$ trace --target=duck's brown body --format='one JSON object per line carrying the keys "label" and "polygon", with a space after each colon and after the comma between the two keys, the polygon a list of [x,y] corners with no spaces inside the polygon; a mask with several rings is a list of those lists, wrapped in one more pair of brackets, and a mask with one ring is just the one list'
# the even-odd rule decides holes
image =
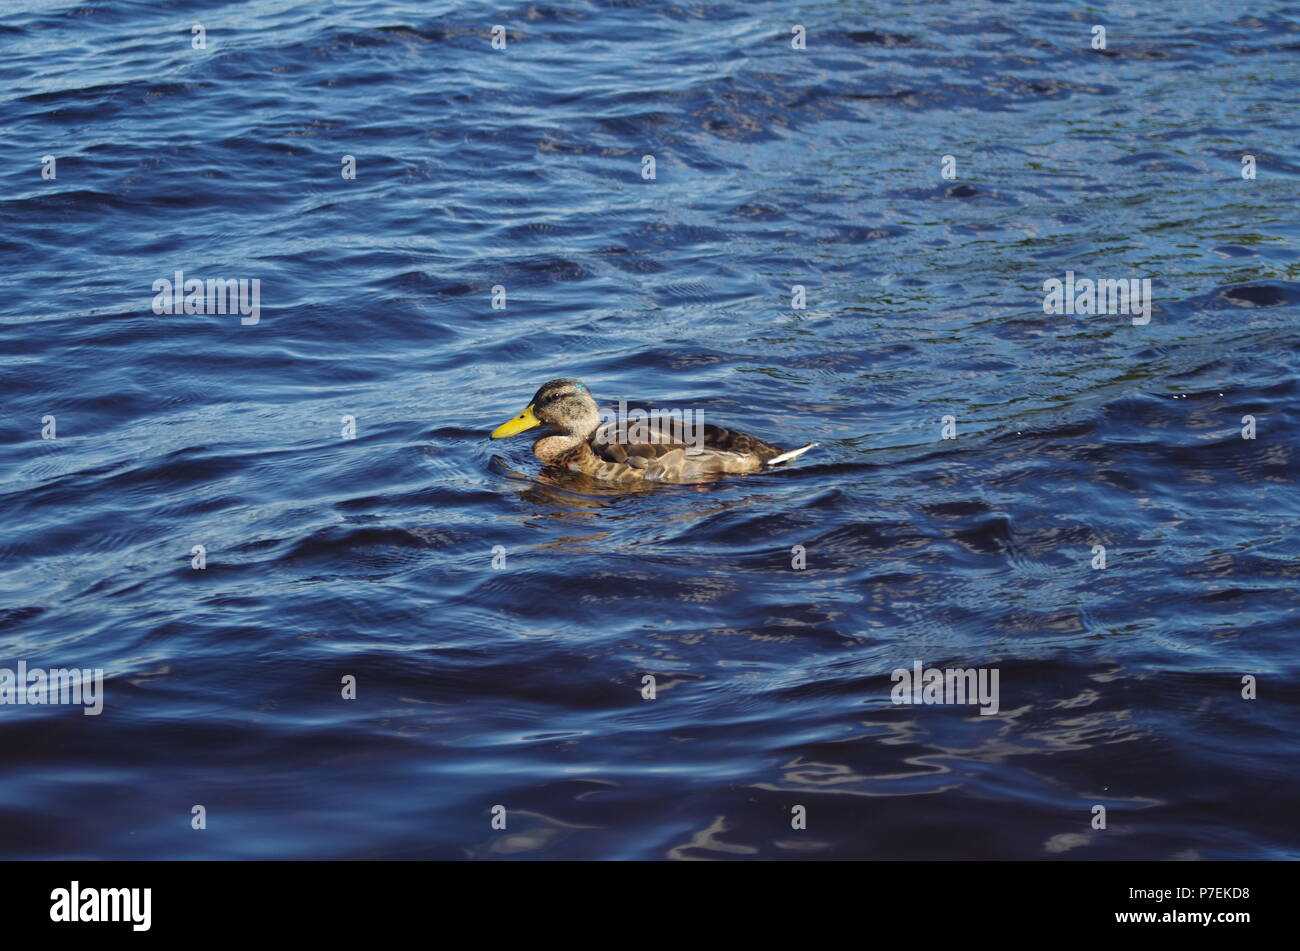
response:
{"label": "duck's brown body", "polygon": [[684,439],[678,420],[653,418],[637,425],[633,442],[612,422],[601,423],[599,411],[585,386],[577,381],[564,379],[545,384],[520,416],[498,428],[491,436],[501,438],[543,424],[559,433],[536,440],[534,454],[548,466],[610,482],[627,483],[692,483],[712,480],[723,475],[752,473],[797,457],[815,444],[787,452],[746,433],[704,424]]}
{"label": "duck's brown body", "polygon": [[768,461],[782,454],[782,450],[747,434],[709,425],[702,426],[703,434],[702,445],[668,441],[658,441],[625,443],[603,439],[606,430],[614,428],[608,424],[599,428],[592,439],[574,446],[554,459],[553,464],[572,472],[578,472],[608,481],[685,483],[703,481],[723,474],[742,474],[760,471]]}

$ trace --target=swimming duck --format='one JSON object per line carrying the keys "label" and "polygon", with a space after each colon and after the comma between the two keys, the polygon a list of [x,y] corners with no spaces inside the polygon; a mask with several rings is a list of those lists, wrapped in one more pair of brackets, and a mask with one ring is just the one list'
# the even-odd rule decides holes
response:
{"label": "swimming duck", "polygon": [[794,459],[818,444],[812,443],[787,452],[745,433],[705,424],[685,425],[681,415],[628,415],[624,420],[604,420],[587,386],[575,379],[563,378],[543,384],[525,409],[518,415],[491,432],[491,439],[505,438],[542,425],[553,431],[534,442],[534,453],[542,464],[604,480],[632,483],[689,483],[706,481],[724,474],[754,473]]}

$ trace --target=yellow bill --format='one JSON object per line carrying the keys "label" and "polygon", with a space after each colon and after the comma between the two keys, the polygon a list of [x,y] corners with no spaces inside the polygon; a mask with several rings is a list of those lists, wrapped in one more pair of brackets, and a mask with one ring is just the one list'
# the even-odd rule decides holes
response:
{"label": "yellow bill", "polygon": [[490,438],[495,439],[505,438],[543,424],[533,413],[533,405],[529,404],[519,415],[503,424],[493,431]]}

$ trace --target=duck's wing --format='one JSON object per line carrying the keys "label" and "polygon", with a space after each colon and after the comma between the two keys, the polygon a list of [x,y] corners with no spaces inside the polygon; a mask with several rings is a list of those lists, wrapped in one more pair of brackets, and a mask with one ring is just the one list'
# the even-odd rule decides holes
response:
{"label": "duck's wing", "polygon": [[604,424],[597,429],[590,440],[594,450],[600,455],[619,460],[629,456],[651,459],[680,448],[710,449],[753,456],[760,461],[780,455],[782,450],[746,433],[706,424],[695,427],[682,427],[677,420],[655,418],[620,430],[613,422]]}
{"label": "duck's wing", "polygon": [[744,432],[708,425],[704,425],[704,446],[709,449],[752,456],[761,464],[783,453],[781,449]]}
{"label": "duck's wing", "polygon": [[608,481],[632,482],[687,483],[706,481],[723,474],[742,474],[760,471],[767,463],[784,461],[800,454],[804,449],[788,453],[749,434],[705,424],[699,438],[688,443],[682,441],[683,433],[667,420],[649,420],[645,430],[632,430],[643,438],[635,442],[624,441],[612,422],[601,426],[589,442],[576,447],[555,461],[560,468]]}
{"label": "duck's wing", "polygon": [[680,429],[660,430],[650,429],[650,441],[620,441],[621,434],[611,428],[594,434],[590,446],[593,455],[604,465],[597,470],[620,479],[641,479],[648,482],[685,483],[704,481],[721,474],[754,472],[762,468],[761,451],[769,449],[773,455],[780,451],[745,435],[706,425],[698,434],[687,432],[692,441],[683,443]]}
{"label": "duck's wing", "polygon": [[705,447],[710,450],[734,453],[757,459],[760,468],[764,468],[793,460],[819,444],[809,443],[792,450],[783,450],[747,433],[710,426],[706,426]]}
{"label": "duck's wing", "polygon": [[649,481],[673,483],[688,483],[705,481],[723,474],[741,474],[759,471],[763,464],[752,454],[709,448],[682,447],[660,456],[646,467],[646,477]]}
{"label": "duck's wing", "polygon": [[614,422],[608,422],[597,428],[590,441],[593,451],[599,456],[610,461],[638,465],[693,443],[694,434],[675,425],[673,420],[656,417],[620,427]]}

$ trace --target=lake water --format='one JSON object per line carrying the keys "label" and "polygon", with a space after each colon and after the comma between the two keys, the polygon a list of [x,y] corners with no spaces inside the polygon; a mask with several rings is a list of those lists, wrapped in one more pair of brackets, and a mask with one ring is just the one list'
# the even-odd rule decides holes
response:
{"label": "lake water", "polygon": [[[0,856],[15,858],[1204,858],[1293,858],[1300,707],[1297,367],[1300,363],[1300,10],[1291,2],[881,2],[513,4],[265,0],[203,3],[11,2],[0,13],[0,512],[0,667],[103,669],[103,713],[86,717],[74,706],[0,705]],[[491,443],[485,437],[553,377],[582,378],[599,399],[687,409],[785,446],[821,444],[785,471],[623,495],[541,478],[527,438]],[[917,665],[998,672],[998,708],[892,703],[893,671]],[[1086,278],[1152,281],[1151,317],[1044,313],[1045,281]],[[257,314],[155,314],[155,281],[188,278],[260,281]]]}

